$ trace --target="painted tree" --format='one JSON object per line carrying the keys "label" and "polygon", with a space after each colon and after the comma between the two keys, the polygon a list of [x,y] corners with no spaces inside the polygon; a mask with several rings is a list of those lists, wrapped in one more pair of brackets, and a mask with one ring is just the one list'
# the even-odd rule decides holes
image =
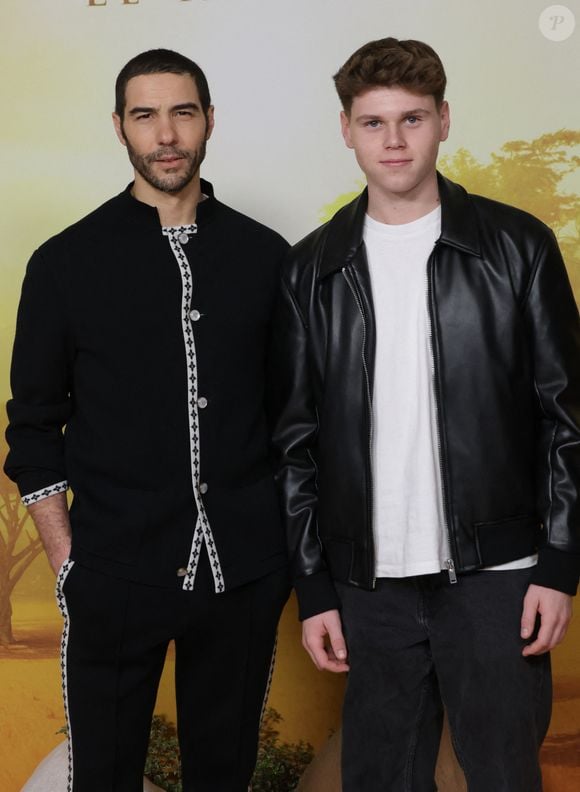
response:
{"label": "painted tree", "polygon": [[32,562],[44,549],[34,529],[28,530],[29,517],[28,511],[22,506],[17,488],[0,472],[0,646],[8,646],[14,642],[12,627],[12,612],[11,597],[15,587]]}
{"label": "painted tree", "polygon": [[488,163],[482,164],[468,150],[460,149],[452,156],[443,156],[439,162],[440,170],[451,179],[463,185],[471,192],[514,205],[531,213],[549,225],[557,236],[577,299],[580,300],[580,195],[565,190],[566,178],[571,174],[577,173],[580,166],[580,130],[561,130],[542,135],[531,141],[516,140],[506,142],[497,153],[492,154]]}

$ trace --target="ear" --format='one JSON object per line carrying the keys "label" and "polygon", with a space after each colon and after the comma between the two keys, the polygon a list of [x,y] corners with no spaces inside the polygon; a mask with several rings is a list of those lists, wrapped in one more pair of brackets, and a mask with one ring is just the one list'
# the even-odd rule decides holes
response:
{"label": "ear", "polygon": [[207,116],[206,141],[211,137],[215,124],[214,106],[210,105],[208,109]]}
{"label": "ear", "polygon": [[343,109],[340,114],[341,130],[343,138],[347,147],[352,149],[353,145],[351,140],[350,129],[350,121],[349,117]]}
{"label": "ear", "polygon": [[122,126],[122,121],[120,117],[117,113],[113,112],[112,117],[113,123],[115,130],[117,136],[122,145],[126,145],[125,137],[123,133]]}
{"label": "ear", "polygon": [[450,110],[449,105],[447,101],[443,101],[439,112],[441,125],[441,132],[440,141],[442,142],[447,140],[449,134],[450,126]]}

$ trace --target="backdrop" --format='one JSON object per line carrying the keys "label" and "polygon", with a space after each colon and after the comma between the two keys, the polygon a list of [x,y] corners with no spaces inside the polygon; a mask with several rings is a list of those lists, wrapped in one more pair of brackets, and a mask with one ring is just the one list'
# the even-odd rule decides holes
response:
{"label": "backdrop", "polygon": [[[9,397],[8,369],[18,295],[26,261],[38,244],[125,187],[131,174],[125,151],[115,139],[110,119],[115,75],[127,60],[141,50],[160,46],[178,49],[200,63],[208,75],[216,110],[216,128],[202,173],[213,182],[219,198],[275,228],[294,243],[360,189],[362,176],[339,134],[338,105],[330,77],[352,51],[367,40],[388,35],[426,40],[440,52],[448,73],[453,126],[440,163],[443,170],[473,190],[523,206],[549,222],[560,239],[576,291],[580,297],[580,106],[577,100],[580,68],[579,1],[551,7],[543,0],[410,0],[405,4],[387,0],[37,0],[2,0],[0,15],[0,66],[2,211],[0,215],[0,398]],[[59,619],[53,599],[53,578],[11,484],[0,477],[0,789],[16,792],[42,758],[63,738],[55,733],[64,723],[57,666]],[[285,740],[309,740],[317,750],[338,725],[342,680],[317,675],[301,651],[293,601],[282,619],[279,656],[270,702],[284,719],[279,726]],[[565,645],[555,652],[555,712],[543,758],[547,792],[565,792],[580,789],[580,623],[575,623]],[[174,718],[170,657],[157,710]]]}

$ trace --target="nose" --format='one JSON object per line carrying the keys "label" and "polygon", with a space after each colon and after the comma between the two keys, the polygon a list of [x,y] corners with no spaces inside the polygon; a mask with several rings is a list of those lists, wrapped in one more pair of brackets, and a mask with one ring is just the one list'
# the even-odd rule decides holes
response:
{"label": "nose", "polygon": [[169,145],[176,142],[177,136],[173,120],[169,117],[160,117],[158,122],[157,131],[158,142],[163,145]]}
{"label": "nose", "polygon": [[384,140],[383,143],[384,147],[388,149],[399,149],[405,147],[405,142],[398,124],[396,123],[392,123],[385,126]]}

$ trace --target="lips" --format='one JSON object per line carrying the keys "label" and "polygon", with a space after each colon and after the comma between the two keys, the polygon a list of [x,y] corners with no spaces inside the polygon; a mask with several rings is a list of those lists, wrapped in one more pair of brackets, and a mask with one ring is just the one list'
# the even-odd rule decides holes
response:
{"label": "lips", "polygon": [[187,159],[187,153],[176,149],[167,148],[163,149],[160,149],[145,158],[150,163],[159,163],[167,165],[175,165]]}

